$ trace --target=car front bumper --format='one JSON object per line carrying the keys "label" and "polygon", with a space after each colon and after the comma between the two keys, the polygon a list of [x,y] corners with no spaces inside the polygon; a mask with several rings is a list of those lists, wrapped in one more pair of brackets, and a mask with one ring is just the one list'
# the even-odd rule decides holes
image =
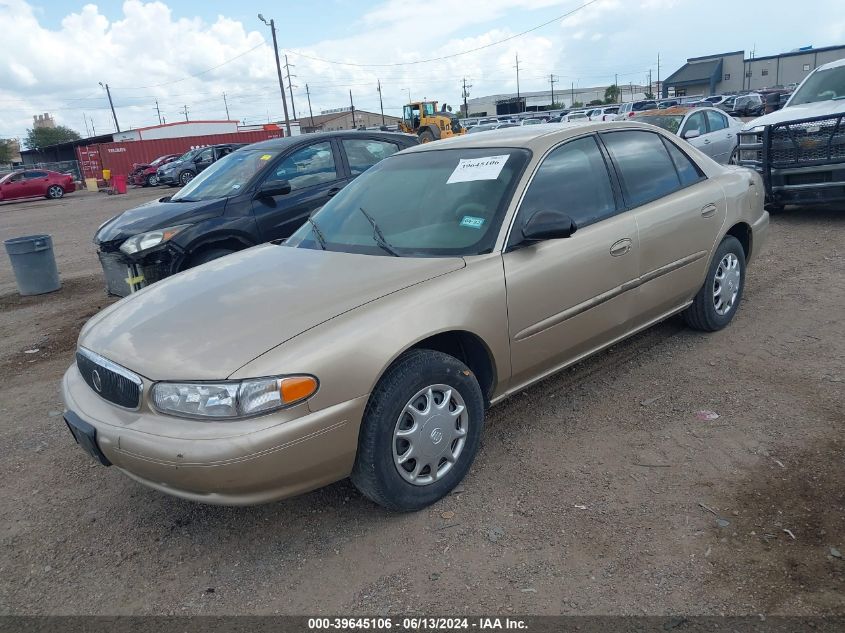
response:
{"label": "car front bumper", "polygon": [[313,413],[305,403],[289,409],[247,420],[222,422],[190,420],[161,415],[144,402],[138,412],[121,409],[101,398],[85,383],[75,363],[65,374],[61,388],[69,420],[80,420],[88,428],[92,428],[96,448],[108,462],[142,484],[168,494],[203,503],[226,505],[252,505],[290,497],[343,479],[351,473],[357,449],[358,432],[368,396],[362,396]]}
{"label": "car front bumper", "polygon": [[169,171],[167,172],[157,172],[159,184],[173,184],[177,182],[176,177],[176,171]]}
{"label": "car front bumper", "polygon": [[184,256],[184,252],[176,246],[169,243],[135,256],[129,256],[118,250],[98,250],[98,255],[103,271],[108,293],[117,296],[124,297],[151,284],[161,280],[177,272]]}

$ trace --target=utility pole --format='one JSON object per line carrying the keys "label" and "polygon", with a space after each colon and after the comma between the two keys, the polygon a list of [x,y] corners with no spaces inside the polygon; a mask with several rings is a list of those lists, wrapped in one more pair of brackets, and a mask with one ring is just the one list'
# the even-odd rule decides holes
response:
{"label": "utility pole", "polygon": [[182,114],[184,114],[186,123],[188,121],[189,121],[188,115],[189,113],[189,109],[187,105],[185,104],[180,112]]}
{"label": "utility pole", "polygon": [[155,101],[155,105],[158,117],[159,125],[162,125],[162,119],[159,106],[157,99]]}
{"label": "utility pole", "polygon": [[119,126],[114,107],[108,84],[104,84],[101,82],[99,82],[101,86],[105,88],[110,106],[112,112],[116,130],[118,133],[121,131]]}
{"label": "utility pole", "polygon": [[[294,101],[292,89],[293,87],[291,82],[290,65],[288,62],[287,55],[285,55],[285,67],[287,75],[288,86],[290,94],[291,103],[291,107],[294,121],[298,119],[297,118]],[[295,77],[297,75],[292,75]]]}
{"label": "utility pole", "polygon": [[574,82],[572,82],[571,85],[571,93],[570,108],[572,108],[574,103]]}
{"label": "utility pole", "polygon": [[629,82],[629,86],[631,95],[631,99],[633,102],[634,98],[634,93],[633,86],[632,82]]}
{"label": "utility pole", "polygon": [[652,95],[652,99],[653,98],[652,85],[652,71],[653,70],[649,69],[648,82],[648,93]]}
{"label": "utility pole", "polygon": [[352,129],[357,129],[355,118],[355,112],[351,89],[349,91],[351,109],[352,119]]}
{"label": "utility pole", "polygon": [[550,74],[550,78],[551,98],[551,107],[553,110],[555,102],[554,97],[554,85],[556,81],[553,74]]}
{"label": "utility pole", "polygon": [[224,108],[225,106],[226,116],[227,120],[231,119],[230,118],[227,101],[226,94],[227,93],[223,92]]}
{"label": "utility pole", "polygon": [[517,98],[517,105],[518,113],[522,111],[521,108],[520,94],[519,77],[519,67],[518,52],[515,57],[516,61],[516,66],[515,64],[516,72]]}
{"label": "utility pole", "polygon": [[660,54],[658,51],[657,58],[657,93],[658,91],[657,98],[662,98],[663,97],[660,84]]}
{"label": "utility pole", "polygon": [[380,79],[376,81],[378,81],[377,88],[379,95],[380,105],[380,109],[382,121],[382,125],[386,125],[385,120],[384,112],[383,110],[382,91],[380,85]]}
{"label": "utility pole", "polygon": [[84,112],[83,117],[86,130],[86,136],[89,137],[91,136],[88,124],[88,119]]}
{"label": "utility pole", "polygon": [[289,119],[285,93],[278,50],[277,40],[274,20],[272,18],[268,23],[262,15],[258,13],[258,18],[267,25],[270,26],[272,35],[279,85],[281,93],[285,120],[286,132],[286,136],[291,136],[291,128]]}
{"label": "utility pole", "polygon": [[622,102],[621,101],[621,92],[618,85],[618,73],[615,74],[614,85],[615,90],[614,95],[614,101]]}
{"label": "utility pole", "polygon": [[464,76],[463,81],[462,96],[464,103],[464,115],[466,118],[469,114],[468,109],[468,104],[467,100],[469,95],[468,89],[473,86],[466,83],[466,79]]}
{"label": "utility pole", "polygon": [[313,114],[311,106],[310,97],[310,91],[307,83],[306,85],[306,91],[309,110],[310,120],[312,128],[314,127]]}

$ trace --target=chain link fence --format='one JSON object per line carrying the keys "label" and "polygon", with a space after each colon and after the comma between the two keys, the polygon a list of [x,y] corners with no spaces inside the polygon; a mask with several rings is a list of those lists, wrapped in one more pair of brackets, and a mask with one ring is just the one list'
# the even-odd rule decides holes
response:
{"label": "chain link fence", "polygon": [[41,169],[59,172],[60,173],[68,173],[72,175],[76,181],[82,181],[83,179],[81,167],[78,161],[60,161],[56,162],[41,162],[23,165],[15,168],[28,170],[35,169]]}

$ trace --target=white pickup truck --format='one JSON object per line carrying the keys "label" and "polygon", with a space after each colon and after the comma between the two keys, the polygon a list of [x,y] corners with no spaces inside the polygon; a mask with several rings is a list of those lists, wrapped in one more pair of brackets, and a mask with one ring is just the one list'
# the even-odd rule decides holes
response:
{"label": "white pickup truck", "polygon": [[803,80],[782,109],[751,121],[745,125],[739,135],[739,149],[738,164],[752,168],[761,173],[765,184],[767,207],[771,210],[777,210],[788,204],[800,205],[845,202],[845,58],[818,67]]}

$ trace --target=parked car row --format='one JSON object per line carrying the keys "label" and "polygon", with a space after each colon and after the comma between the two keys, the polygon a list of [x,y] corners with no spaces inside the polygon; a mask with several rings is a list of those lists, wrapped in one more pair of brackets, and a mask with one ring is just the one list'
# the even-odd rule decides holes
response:
{"label": "parked car row", "polygon": [[[318,134],[262,142],[237,150],[217,161],[174,196],[126,212],[100,227],[96,239],[110,284],[130,283],[145,288],[94,316],[80,332],[76,359],[63,378],[64,419],[78,444],[103,466],[114,465],[145,486],[205,504],[255,504],[292,496],[348,477],[366,497],[392,510],[419,510],[448,495],[469,472],[480,445],[487,408],[566,367],[672,315],[680,313],[693,329],[713,332],[728,326],[741,305],[748,265],[765,245],[769,217],[762,207],[762,180],[754,171],[721,166],[669,131],[636,121],[565,125],[529,125],[420,144],[407,135],[351,132]],[[152,285],[157,279],[201,262],[207,263]],[[270,240],[266,243],[217,260],[221,254]]]}

